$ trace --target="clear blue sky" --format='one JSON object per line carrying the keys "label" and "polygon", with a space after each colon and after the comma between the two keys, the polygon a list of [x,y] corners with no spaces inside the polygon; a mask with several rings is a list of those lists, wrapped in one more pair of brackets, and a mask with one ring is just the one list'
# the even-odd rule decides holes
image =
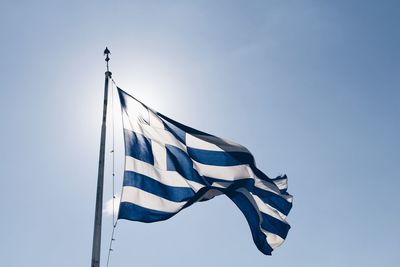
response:
{"label": "clear blue sky", "polygon": [[[191,126],[243,144],[254,153],[259,168],[271,176],[288,173],[289,191],[295,198],[294,207],[288,218],[292,228],[285,243],[270,257],[262,255],[253,244],[245,218],[229,199],[222,196],[208,202],[195,205],[167,221],[154,224],[119,221],[111,266],[319,266],[394,266],[400,262],[400,211],[398,194],[400,183],[400,3],[395,1],[4,1],[0,11],[1,50],[0,67],[2,78],[0,96],[0,162],[1,176],[0,265],[8,267],[27,266],[90,266],[104,76],[103,48],[108,45],[112,51],[111,70],[118,85],[162,113]],[[123,162],[123,152],[119,118],[116,112],[116,188],[120,190]],[[103,251],[105,256],[111,227],[110,217],[105,217]],[[111,173],[109,163],[106,168],[106,200],[111,198]]]}

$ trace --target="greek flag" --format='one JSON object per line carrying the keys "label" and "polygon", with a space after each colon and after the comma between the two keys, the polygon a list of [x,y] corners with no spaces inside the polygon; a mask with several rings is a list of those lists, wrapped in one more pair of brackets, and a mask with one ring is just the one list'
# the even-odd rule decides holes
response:
{"label": "greek flag", "polygon": [[243,146],[194,129],[179,123],[153,110],[125,92],[118,88],[122,112],[126,158],[122,193],[118,219],[124,219],[149,223],[168,219],[196,202],[209,200],[218,195],[224,194],[230,198],[244,214],[250,227],[253,239],[258,249],[266,255],[271,255],[272,250],[281,244],[286,237],[290,226],[285,220],[292,206],[292,196],[287,193],[287,175],[280,176],[273,179],[268,177],[256,167],[252,154]]}

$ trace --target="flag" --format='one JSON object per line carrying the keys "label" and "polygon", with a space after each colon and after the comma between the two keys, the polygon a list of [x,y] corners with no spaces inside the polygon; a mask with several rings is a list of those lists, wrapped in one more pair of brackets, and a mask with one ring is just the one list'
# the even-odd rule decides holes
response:
{"label": "flag", "polygon": [[125,148],[125,166],[123,184],[118,219],[124,219],[149,223],[168,219],[184,209],[199,201],[207,201],[218,195],[224,194],[232,200],[245,216],[250,228],[254,242],[259,250],[266,255],[271,255],[272,250],[281,244],[286,237],[290,226],[285,220],[292,206],[292,196],[287,193],[287,179],[286,175],[270,178],[256,167],[254,158],[247,148],[238,144],[203,132],[184,125],[169,118],[164,115],[153,110],[122,90],[118,88],[122,114]]}

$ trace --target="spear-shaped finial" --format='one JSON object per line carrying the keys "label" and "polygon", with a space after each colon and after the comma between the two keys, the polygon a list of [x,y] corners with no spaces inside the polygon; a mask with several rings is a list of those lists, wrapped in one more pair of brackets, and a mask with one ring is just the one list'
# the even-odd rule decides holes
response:
{"label": "spear-shaped finial", "polygon": [[107,64],[107,72],[109,72],[109,67],[108,63],[110,59],[109,57],[109,53],[110,55],[111,53],[107,47],[106,47],[104,51],[104,55],[106,56],[105,60]]}

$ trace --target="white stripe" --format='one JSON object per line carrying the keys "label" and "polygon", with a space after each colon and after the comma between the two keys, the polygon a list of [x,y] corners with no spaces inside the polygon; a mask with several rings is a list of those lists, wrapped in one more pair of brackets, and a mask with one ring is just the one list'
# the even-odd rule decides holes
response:
{"label": "white stripe", "polygon": [[122,190],[123,190],[122,199],[121,197],[121,202],[127,202],[135,204],[142,207],[154,210],[166,212],[178,212],[187,202],[175,202],[162,198],[158,196],[142,190],[138,188],[129,186],[124,186]]}
{"label": "white stripe", "polygon": [[225,188],[230,187],[228,186],[232,185],[232,182],[213,182],[211,185],[212,187]]}
{"label": "white stripe", "polygon": [[216,151],[239,152],[243,152],[250,153],[248,149],[245,147],[241,145],[225,139],[210,135],[205,135],[197,134],[190,136],[191,135],[186,133],[186,138],[189,138],[190,144],[186,142],[188,147],[189,146],[195,148],[211,150]]}
{"label": "white stripe", "polygon": [[267,243],[271,246],[272,249],[274,249],[281,245],[285,240],[278,235],[271,233],[261,228],[261,230],[266,236]]}
{"label": "white stripe", "polygon": [[148,111],[149,115],[149,122],[152,127],[160,129],[164,129],[164,125],[159,117],[155,113],[153,110],[149,109]]}
{"label": "white stripe", "polygon": [[125,171],[133,171],[138,173],[149,177],[156,180],[161,183],[169,186],[182,187],[190,187],[196,192],[201,189],[203,185],[193,181],[188,180],[183,177],[178,173],[174,171],[168,171],[159,169],[148,163],[141,161],[129,156],[125,156]]}
{"label": "white stripe", "polygon": [[284,190],[288,188],[288,179],[286,178],[282,179],[273,180],[273,181],[277,186],[280,190]]}
{"label": "white stripe", "polygon": [[286,216],[282,213],[277,210],[266,203],[265,203],[256,195],[251,193],[258,207],[261,212],[277,219],[285,223],[287,223],[285,219],[286,219]]}
{"label": "white stripe", "polygon": [[151,142],[151,146],[154,160],[154,166],[159,169],[166,170],[167,170],[167,157],[166,150],[165,146],[159,143],[152,140]]}
{"label": "white stripe", "polygon": [[223,166],[218,166],[203,164],[196,161],[192,159],[194,167],[199,173],[201,175],[213,178],[221,179],[229,181],[232,181],[245,178],[253,178],[254,174],[248,165]]}
{"label": "white stripe", "polygon": [[186,138],[186,145],[193,148],[206,150],[215,151],[225,151],[221,149],[221,148],[214,144],[210,143],[198,138],[198,137],[186,133],[185,140]]}

